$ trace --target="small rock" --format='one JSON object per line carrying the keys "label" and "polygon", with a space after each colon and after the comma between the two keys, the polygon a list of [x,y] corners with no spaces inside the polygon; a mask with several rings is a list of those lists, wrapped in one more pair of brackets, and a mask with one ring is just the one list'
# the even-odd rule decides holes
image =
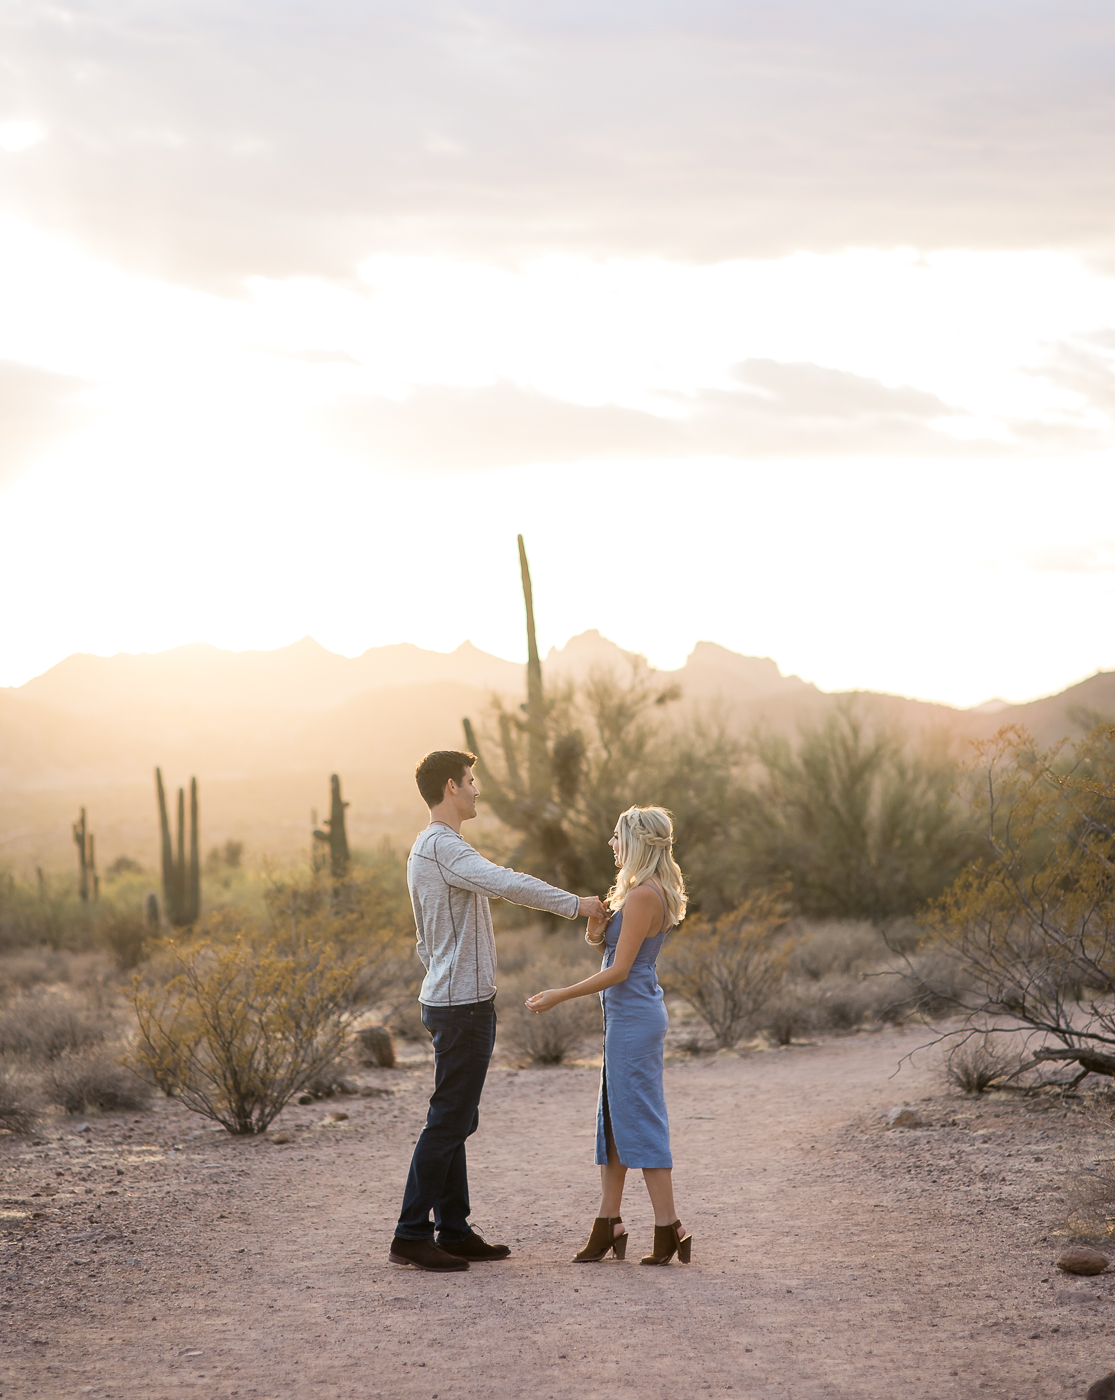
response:
{"label": "small rock", "polygon": [[365,1062],[383,1068],[394,1068],[396,1061],[393,1039],[388,1028],[381,1025],[374,1025],[363,1028],[356,1032],[356,1036],[365,1054]]}
{"label": "small rock", "polygon": [[387,1097],[392,1096],[392,1090],[374,1086],[361,1086],[359,1089],[359,1096],[363,1098],[380,1097]]}
{"label": "small rock", "polygon": [[922,1121],[916,1111],[909,1106],[901,1105],[892,1108],[886,1115],[886,1128],[913,1129],[922,1127]]}
{"label": "small rock", "polygon": [[327,1123],[337,1123],[347,1121],[349,1117],[348,1113],[342,1110],[335,1110],[327,1114],[324,1120]]}
{"label": "small rock", "polygon": [[307,1093],[304,1093],[298,1096],[297,1101],[298,1105],[308,1105],[314,1102],[313,1096]]}
{"label": "small rock", "polygon": [[76,1134],[92,1133],[92,1128],[88,1122],[83,1122],[77,1126],[74,1130]]}
{"label": "small rock", "polygon": [[342,1079],[336,1084],[337,1091],[346,1095],[357,1095],[359,1092],[359,1085],[354,1081],[350,1079]]}
{"label": "small rock", "polygon": [[281,1145],[293,1143],[294,1139],[293,1134],[284,1130],[271,1135],[269,1139],[272,1143]]}
{"label": "small rock", "polygon": [[1088,1305],[1097,1302],[1097,1295],[1078,1289],[1060,1289],[1055,1294],[1055,1303],[1060,1306]]}
{"label": "small rock", "polygon": [[1115,1372],[1112,1372],[1093,1383],[1087,1391],[1085,1400],[1115,1400]]}
{"label": "small rock", "polygon": [[1082,1246],[1071,1246],[1063,1251],[1056,1260],[1056,1266],[1064,1272],[1076,1275],[1094,1275],[1102,1273],[1109,1267],[1110,1260],[1107,1254],[1099,1250]]}

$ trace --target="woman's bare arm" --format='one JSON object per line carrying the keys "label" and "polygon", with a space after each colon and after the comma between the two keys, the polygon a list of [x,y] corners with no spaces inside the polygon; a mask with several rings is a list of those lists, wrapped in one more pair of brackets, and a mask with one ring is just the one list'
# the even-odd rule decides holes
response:
{"label": "woman's bare arm", "polygon": [[625,981],[644,939],[654,934],[662,922],[662,904],[654,890],[646,886],[640,886],[629,893],[623,907],[623,922],[612,966],[580,982],[564,988],[543,991],[526,1000],[526,1006],[533,1011],[543,1012],[564,1001],[593,994]]}

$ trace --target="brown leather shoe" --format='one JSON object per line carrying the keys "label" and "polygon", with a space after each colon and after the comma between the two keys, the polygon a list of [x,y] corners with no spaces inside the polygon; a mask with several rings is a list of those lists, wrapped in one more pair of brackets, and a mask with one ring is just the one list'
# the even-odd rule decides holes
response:
{"label": "brown leather shoe", "polygon": [[466,1270],[469,1266],[467,1260],[450,1254],[431,1240],[409,1240],[396,1236],[392,1242],[389,1254],[389,1260],[394,1263],[414,1266],[422,1270],[443,1272]]}
{"label": "brown leather shoe", "polygon": [[490,1244],[475,1230],[468,1235],[457,1239],[447,1239],[442,1235],[438,1240],[438,1248],[461,1259],[476,1261],[487,1261],[505,1259],[511,1254],[510,1248],[503,1244]]}

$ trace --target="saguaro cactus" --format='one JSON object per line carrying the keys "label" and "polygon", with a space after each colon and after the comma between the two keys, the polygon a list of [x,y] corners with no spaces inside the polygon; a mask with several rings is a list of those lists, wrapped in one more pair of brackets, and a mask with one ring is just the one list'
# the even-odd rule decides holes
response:
{"label": "saguaro cactus", "polygon": [[172,846],[170,825],[161,770],[156,768],[156,786],[160,821],[164,902],[168,919],[175,927],[184,927],[196,922],[200,914],[200,878],[197,778],[190,778],[190,844],[188,864],[186,853],[185,791],[178,789],[176,847]]}
{"label": "saguaro cactus", "polygon": [[[522,720],[504,710],[498,717],[504,764],[503,780],[483,760],[472,723],[467,717],[462,721],[468,749],[478,755],[478,775],[482,777],[483,796],[500,820],[523,836],[516,859],[546,878],[576,889],[582,882],[582,867],[564,827],[562,811],[554,796],[556,767],[561,799],[568,802],[575,794],[583,751],[579,735],[557,736],[551,746],[550,706],[545,697],[536,637],[532,586],[523,536],[517,538],[526,620],[528,654],[526,703],[521,706]],[[524,782],[517,752],[518,735],[526,731],[526,777]]]}
{"label": "saguaro cactus", "polygon": [[79,821],[72,824],[73,839],[78,849],[79,857],[79,894],[82,902],[88,902],[91,894],[95,902],[99,895],[99,878],[96,871],[95,858],[95,839],[87,830],[86,808],[81,807]]}
{"label": "saguaro cactus", "polygon": [[329,844],[331,872],[334,878],[343,878],[347,873],[350,861],[350,855],[345,824],[345,810],[350,803],[342,800],[340,780],[338,774],[332,774],[331,779],[331,815],[323,824],[329,831],[317,829],[313,830],[313,836],[316,841]]}

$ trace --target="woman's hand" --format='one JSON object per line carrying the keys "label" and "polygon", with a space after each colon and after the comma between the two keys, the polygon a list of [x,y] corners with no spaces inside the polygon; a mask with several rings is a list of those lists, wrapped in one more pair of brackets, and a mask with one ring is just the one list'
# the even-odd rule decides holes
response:
{"label": "woman's hand", "polygon": [[586,942],[595,947],[600,948],[605,943],[605,931],[607,924],[607,918],[588,918],[585,936]]}
{"label": "woman's hand", "polygon": [[538,1013],[545,1012],[560,1003],[564,998],[560,989],[549,989],[538,993],[526,1000],[525,1005],[532,1011]]}

